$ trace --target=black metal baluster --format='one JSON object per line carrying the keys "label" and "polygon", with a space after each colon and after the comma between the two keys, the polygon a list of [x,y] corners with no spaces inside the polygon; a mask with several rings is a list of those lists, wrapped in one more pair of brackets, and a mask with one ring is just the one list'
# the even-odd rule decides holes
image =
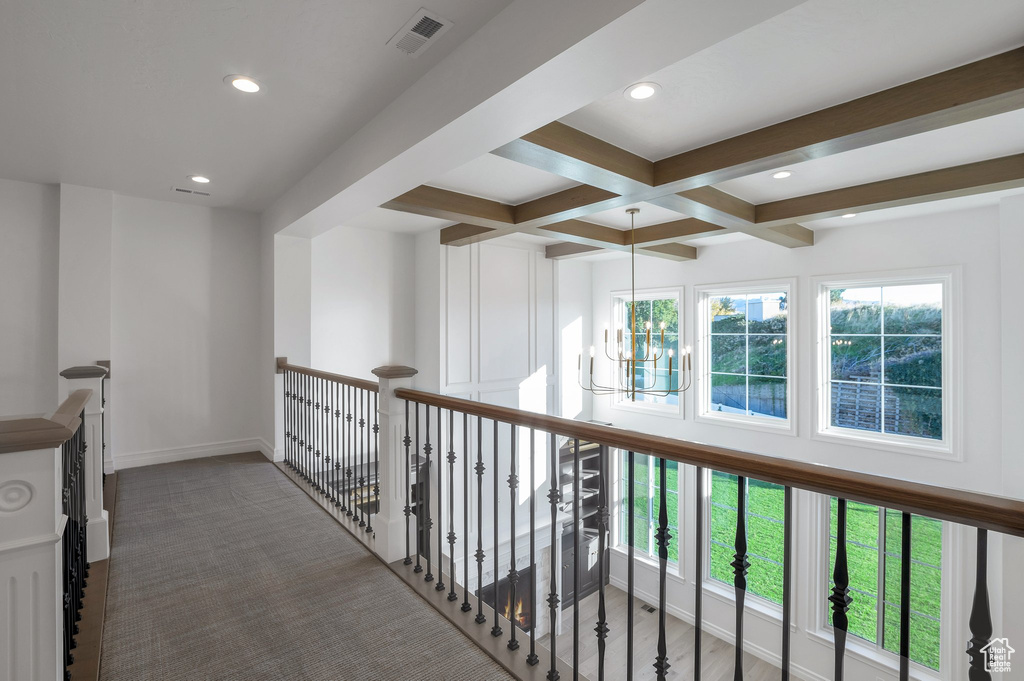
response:
{"label": "black metal baluster", "polygon": [[605,658],[606,640],[609,629],[607,625],[605,595],[605,580],[606,576],[605,565],[606,535],[608,523],[608,512],[606,492],[607,470],[607,460],[609,453],[607,446],[601,445],[599,451],[599,462],[600,480],[598,496],[597,521],[598,527],[598,571],[599,575],[598,608],[598,618],[595,629],[598,641],[598,681],[604,681],[605,675]]}
{"label": "black metal baluster", "polygon": [[669,551],[669,544],[672,537],[668,527],[667,496],[667,465],[665,459],[659,459],[659,479],[660,483],[659,500],[659,526],[655,536],[659,551],[659,624],[658,653],[654,665],[657,681],[664,681],[668,670],[671,666],[668,661],[666,638],[666,608],[667,586],[666,582]]}
{"label": "black metal baluster", "polygon": [[313,443],[313,435],[314,427],[312,406],[314,402],[313,397],[314,392],[313,385],[313,378],[307,376],[305,392],[306,394],[306,404],[305,415],[306,427],[305,431],[306,443],[305,459],[303,469],[303,478],[308,483],[312,483],[312,465]]}
{"label": "black metal baluster", "polygon": [[372,502],[369,506],[369,511],[368,522],[366,530],[370,534],[375,535],[372,526],[372,519],[374,514],[378,512],[379,506],[380,483],[379,466],[379,434],[378,411],[378,401],[379,395],[375,392],[368,392],[368,403],[372,400],[372,426],[370,429],[369,436],[371,440],[370,446],[373,450],[374,460],[372,494]]}
{"label": "black metal baluster", "polygon": [[844,662],[848,625],[847,612],[852,601],[849,595],[849,582],[846,541],[847,531],[847,500],[840,498],[837,502],[837,538],[836,555],[833,576],[834,586],[829,600],[832,604],[832,616],[835,644],[835,664],[834,681],[842,681],[844,670]]}
{"label": "black metal baluster", "polygon": [[303,477],[304,471],[305,449],[306,445],[306,413],[305,408],[307,375],[299,375],[299,398],[296,405],[296,411],[298,423],[299,437],[296,461],[297,471],[299,477]]}
{"label": "black metal baluster", "polygon": [[783,548],[783,584],[782,607],[782,681],[789,681],[791,664],[791,631],[792,569],[793,526],[794,519],[793,510],[793,489],[787,486],[784,490],[784,512],[783,523],[784,527]]}
{"label": "black metal baluster", "polygon": [[415,443],[416,447],[415,476],[416,502],[416,523],[417,527],[416,536],[416,552],[414,573],[419,573],[423,572],[423,568],[421,564],[421,554],[423,553],[422,540],[424,523],[423,502],[424,500],[421,481],[420,444],[420,407],[419,403],[415,403]]}
{"label": "black metal baluster", "polygon": [[557,567],[560,562],[555,550],[557,537],[556,526],[558,507],[561,501],[561,485],[559,471],[556,437],[554,433],[549,433],[550,469],[550,485],[548,495],[551,516],[549,553],[550,573],[550,589],[547,601],[549,608],[549,630],[548,634],[550,653],[550,668],[546,675],[547,681],[558,681],[560,675],[557,669],[556,631],[558,611],[560,601],[557,589]]}
{"label": "black metal baluster", "polygon": [[737,521],[734,545],[735,549],[734,559],[731,564],[734,572],[734,585],[736,616],[735,633],[735,644],[734,681],[743,681],[743,659],[744,637],[743,633],[745,596],[747,583],[746,578],[749,567],[746,523],[747,485],[747,478],[743,476],[737,476]]}
{"label": "black metal baluster", "polygon": [[359,527],[366,528],[367,504],[366,490],[368,474],[368,435],[366,427],[367,419],[367,404],[365,400],[368,395],[367,391],[360,389],[356,392],[359,396],[358,405],[360,410],[359,425],[359,447],[360,447],[357,508],[359,508],[360,518]]}
{"label": "black metal baluster", "polygon": [[438,455],[437,476],[437,501],[438,541],[437,563],[438,573],[435,591],[444,591],[443,574],[444,561],[443,550],[444,506],[443,483],[443,465],[440,459],[440,455],[443,450],[442,429],[442,413],[441,408],[437,406],[437,439]]}
{"label": "black metal baluster", "polygon": [[454,477],[456,457],[454,446],[454,412],[449,409],[449,421],[448,438],[449,448],[448,455],[449,473],[448,496],[448,523],[449,563],[450,567],[449,578],[449,593],[446,599],[453,602],[459,599],[456,590],[455,545],[457,538],[455,532],[454,501]]}
{"label": "black metal baluster", "polygon": [[969,681],[991,681],[991,674],[986,669],[986,653],[982,652],[989,644],[993,631],[987,583],[987,530],[979,528],[977,533],[976,581],[969,623],[971,635],[967,652],[969,659],[968,675]]}
{"label": "black metal baluster", "polygon": [[498,460],[499,442],[498,421],[493,422],[493,497],[494,501],[493,516],[494,544],[493,550],[494,556],[493,588],[494,598],[494,621],[491,632],[493,637],[500,637],[502,633],[499,617],[499,559],[500,555],[499,530]]}
{"label": "black metal baluster", "polygon": [[[535,482],[536,436],[535,430],[530,428],[530,466],[529,481],[530,503],[530,528],[529,533],[530,555],[530,580],[531,590],[529,595],[530,601],[530,651],[526,659],[527,664],[533,666],[539,664],[539,658],[536,653],[536,624],[539,613],[539,604],[536,597],[538,585],[536,566],[536,550],[535,543],[536,521]],[[554,545],[552,544],[550,554],[552,561],[554,560]]]}
{"label": "black metal baluster", "polygon": [[911,554],[911,514],[903,511],[902,515],[901,540],[901,575],[900,612],[900,681],[909,681],[910,645],[910,606]]}
{"label": "black metal baluster", "polygon": [[405,520],[405,536],[406,554],[403,564],[408,565],[412,564],[411,551],[411,545],[409,536],[410,532],[410,522],[411,508],[410,504],[411,466],[410,448],[412,443],[410,432],[409,402],[405,400],[405,434],[403,438],[403,443],[405,451],[405,469],[401,479],[404,480],[405,504],[404,510]]}
{"label": "black metal baluster", "polygon": [[632,681],[633,677],[634,620],[634,615],[635,543],[635,455],[633,451],[628,451],[627,476],[628,488],[627,492],[628,502],[628,512],[627,542],[628,546],[627,585],[627,650],[626,654],[627,666],[626,675],[627,681]]}
{"label": "black metal baluster", "polygon": [[340,384],[339,419],[339,427],[341,439],[339,455],[335,465],[339,470],[339,487],[340,510],[350,517],[347,477],[348,427],[347,415],[348,403],[347,386]]}
{"label": "black metal baluster", "polygon": [[426,569],[424,580],[429,583],[435,579],[431,571],[431,555],[430,532],[432,528],[432,523],[430,513],[430,465],[431,461],[430,424],[430,405],[424,405],[425,423],[425,439],[424,450],[426,459],[425,464],[425,477],[422,488],[424,495],[424,502],[423,507],[425,512],[424,527],[424,541]]}
{"label": "black metal baluster", "polygon": [[580,552],[581,546],[580,491],[580,472],[579,439],[575,437],[573,447],[573,469],[572,494],[574,538],[573,557],[574,590],[573,607],[573,675],[574,681],[578,681],[580,661],[579,654],[579,604],[581,599]]}
{"label": "black metal baluster", "polygon": [[335,440],[333,462],[333,497],[335,508],[341,508],[343,503],[343,495],[340,487],[341,481],[341,459],[344,445],[343,442],[343,429],[341,423],[341,417],[342,413],[341,406],[343,387],[341,384],[335,384],[334,391],[334,401],[335,407],[333,415],[334,433]]}
{"label": "black metal baluster", "polygon": [[290,381],[291,373],[289,370],[285,370],[283,377],[284,397],[284,412],[283,416],[284,424],[284,447],[285,465],[291,468],[291,448],[290,444],[291,432],[291,385]]}
{"label": "black metal baluster", "polygon": [[477,478],[477,547],[475,556],[477,564],[477,588],[476,592],[478,604],[475,620],[476,624],[485,624],[487,618],[483,611],[483,565],[485,556],[482,546],[483,537],[482,514],[483,498],[482,494],[483,482],[483,474],[486,468],[483,462],[482,431],[482,417],[477,416],[477,461],[475,465],[475,471]]}
{"label": "black metal baluster", "polygon": [[470,457],[468,414],[463,413],[463,482],[464,492],[463,499],[464,503],[463,526],[464,580],[464,600],[461,606],[463,612],[471,612],[473,608],[469,600],[470,590],[470,574],[469,565],[470,561],[469,544],[469,499],[471,486],[469,465]]}
{"label": "black metal baluster", "polygon": [[510,492],[510,563],[508,575],[509,585],[509,599],[508,618],[510,623],[511,635],[507,647],[511,650],[516,650],[520,647],[517,638],[518,622],[515,614],[517,601],[517,589],[519,574],[516,565],[516,516],[518,477],[516,471],[517,458],[516,439],[516,427],[513,423],[510,427],[511,446],[510,451],[510,474],[507,480]]}
{"label": "black metal baluster", "polygon": [[314,431],[313,488],[319,492],[323,493],[322,478],[322,454],[323,432],[323,415],[322,408],[324,404],[323,399],[323,379],[316,378],[314,381]]}

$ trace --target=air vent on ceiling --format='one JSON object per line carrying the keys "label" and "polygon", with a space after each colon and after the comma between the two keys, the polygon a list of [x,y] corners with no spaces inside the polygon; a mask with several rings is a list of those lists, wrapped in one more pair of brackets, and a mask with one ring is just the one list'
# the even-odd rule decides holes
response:
{"label": "air vent on ceiling", "polygon": [[421,54],[452,26],[452,22],[422,7],[388,42],[387,46],[393,46],[410,56],[417,57]]}
{"label": "air vent on ceiling", "polygon": [[172,190],[177,193],[187,194],[197,196],[208,197],[212,195],[208,192],[179,187],[172,187]]}

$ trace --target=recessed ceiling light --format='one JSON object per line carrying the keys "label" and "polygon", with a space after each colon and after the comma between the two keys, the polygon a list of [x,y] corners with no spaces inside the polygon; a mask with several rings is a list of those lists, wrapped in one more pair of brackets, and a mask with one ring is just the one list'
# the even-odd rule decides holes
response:
{"label": "recessed ceiling light", "polygon": [[848,219],[856,217],[858,215],[855,213],[847,213],[840,216],[843,218]]}
{"label": "recessed ceiling light", "polygon": [[235,74],[226,76],[224,80],[235,88],[246,93],[255,93],[261,90],[261,85],[254,79],[248,76]]}
{"label": "recessed ceiling light", "polygon": [[204,176],[200,175],[193,175],[188,178],[197,183],[204,184],[210,183],[210,179]]}
{"label": "recessed ceiling light", "polygon": [[772,177],[775,179],[784,179],[789,177],[793,175],[793,172],[788,170],[782,170],[773,174]]}
{"label": "recessed ceiling light", "polygon": [[659,84],[651,82],[644,82],[631,85],[624,91],[624,95],[627,99],[638,100],[644,100],[653,97],[662,88]]}

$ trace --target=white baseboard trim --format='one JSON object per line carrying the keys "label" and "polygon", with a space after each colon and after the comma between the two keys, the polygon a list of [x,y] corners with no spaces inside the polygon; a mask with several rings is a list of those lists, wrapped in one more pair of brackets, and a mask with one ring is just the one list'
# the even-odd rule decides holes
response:
{"label": "white baseboard trim", "polygon": [[267,451],[273,451],[262,438],[254,438],[212,443],[208,443],[186,447],[120,454],[113,455],[113,468],[117,470],[208,457],[251,452],[260,452],[266,456]]}
{"label": "white baseboard trim", "polygon": [[283,454],[283,450],[277,449],[265,439],[261,437],[256,439],[259,443],[259,451],[270,461],[275,462],[284,460]]}

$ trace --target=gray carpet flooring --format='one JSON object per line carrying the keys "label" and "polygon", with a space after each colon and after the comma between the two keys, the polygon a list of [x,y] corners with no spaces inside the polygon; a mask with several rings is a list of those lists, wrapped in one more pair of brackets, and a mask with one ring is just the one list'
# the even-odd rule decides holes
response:
{"label": "gray carpet flooring", "polygon": [[126,470],[118,473],[118,489],[100,677],[102,681],[245,680],[430,680],[475,681],[512,678],[414,593],[260,454],[209,458]]}

